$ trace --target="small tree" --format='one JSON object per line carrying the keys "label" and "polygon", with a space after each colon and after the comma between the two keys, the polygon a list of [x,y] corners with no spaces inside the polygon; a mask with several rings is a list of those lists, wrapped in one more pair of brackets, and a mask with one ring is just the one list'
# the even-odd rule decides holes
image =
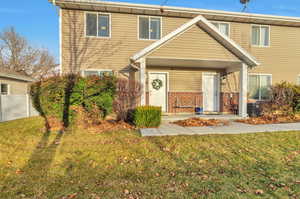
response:
{"label": "small tree", "polygon": [[32,47],[27,40],[27,39],[18,34],[12,26],[11,28],[4,30],[0,33],[0,67],[4,67],[17,72],[21,72],[33,77],[33,78],[40,79],[44,77],[57,72],[57,68],[58,64],[56,62],[55,58],[51,55],[47,49],[41,49]]}

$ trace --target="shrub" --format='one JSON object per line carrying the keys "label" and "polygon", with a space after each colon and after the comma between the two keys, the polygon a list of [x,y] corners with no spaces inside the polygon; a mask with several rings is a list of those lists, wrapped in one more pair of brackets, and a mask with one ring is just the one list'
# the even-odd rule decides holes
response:
{"label": "shrub", "polygon": [[286,82],[281,82],[271,87],[270,98],[269,102],[264,104],[263,107],[263,114],[266,115],[276,115],[289,116],[294,115],[295,112],[297,112],[299,103],[300,97],[300,90],[299,86]]}
{"label": "shrub", "polygon": [[120,120],[125,121],[129,119],[128,117],[130,113],[129,112],[135,108],[137,107],[141,94],[141,86],[139,82],[134,81],[130,81],[127,79],[121,78],[117,80],[117,94],[114,103],[114,111],[117,115],[117,119]]}
{"label": "shrub", "polygon": [[158,127],[161,123],[161,107],[147,106],[140,106],[135,109],[133,115],[133,121],[136,126],[140,128],[147,127]]}
{"label": "shrub", "polygon": [[65,127],[68,127],[69,123],[74,121],[77,112],[69,107],[81,107],[86,111],[90,113],[91,118],[104,119],[108,114],[112,112],[113,101],[116,91],[116,81],[115,77],[110,77],[106,76],[101,78],[96,76],[82,77],[80,75],[70,74],[71,75],[59,76],[55,76],[42,80],[31,85],[31,89],[30,93],[35,107],[43,117],[53,117],[57,118],[63,122]]}

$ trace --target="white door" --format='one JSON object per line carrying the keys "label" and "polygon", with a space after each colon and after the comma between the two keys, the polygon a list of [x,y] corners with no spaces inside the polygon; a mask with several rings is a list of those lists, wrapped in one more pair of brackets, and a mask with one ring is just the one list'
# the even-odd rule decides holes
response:
{"label": "white door", "polygon": [[209,74],[209,73],[203,75],[202,87],[203,89],[203,107],[205,112],[218,112],[219,106],[219,78],[218,74]]}
{"label": "white door", "polygon": [[153,106],[157,106],[162,107],[162,111],[165,112],[167,112],[167,74],[165,73],[156,73],[153,72],[149,73],[149,104]]}

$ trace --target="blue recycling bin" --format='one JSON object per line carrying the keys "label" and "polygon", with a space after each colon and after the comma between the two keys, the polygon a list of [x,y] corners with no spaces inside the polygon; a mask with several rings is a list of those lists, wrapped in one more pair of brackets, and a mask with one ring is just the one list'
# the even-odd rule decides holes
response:
{"label": "blue recycling bin", "polygon": [[195,110],[196,115],[200,115],[203,114],[203,108],[201,107],[196,107]]}

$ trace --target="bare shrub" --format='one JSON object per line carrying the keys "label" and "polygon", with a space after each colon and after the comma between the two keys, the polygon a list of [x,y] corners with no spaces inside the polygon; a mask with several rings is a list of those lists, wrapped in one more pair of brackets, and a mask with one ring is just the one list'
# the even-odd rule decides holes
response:
{"label": "bare shrub", "polygon": [[119,120],[126,121],[128,116],[128,112],[133,109],[139,104],[139,100],[141,96],[141,85],[140,83],[136,81],[130,80],[124,78],[120,78],[117,82],[117,95],[114,102],[114,111],[117,115],[117,119]]}

